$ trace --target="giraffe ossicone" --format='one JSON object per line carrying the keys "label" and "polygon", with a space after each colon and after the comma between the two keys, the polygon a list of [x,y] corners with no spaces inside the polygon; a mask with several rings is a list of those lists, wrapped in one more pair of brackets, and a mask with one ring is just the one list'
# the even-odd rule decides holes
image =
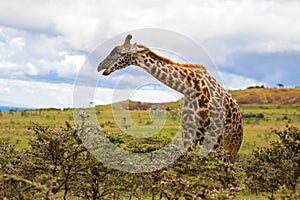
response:
{"label": "giraffe ossicone", "polygon": [[215,79],[208,71],[205,66],[198,64],[182,64],[161,56],[154,52],[149,48],[142,44],[131,43],[132,35],[127,35],[123,44],[114,47],[110,54],[98,65],[97,72],[103,71],[102,74],[106,76],[116,71],[124,68],[130,65],[139,66],[147,72],[167,86],[183,94],[184,98],[182,108],[181,127],[183,144],[187,150],[194,151],[198,143],[204,147],[204,150],[212,150],[223,159],[230,162],[234,162],[242,142],[243,136],[242,114],[236,101]]}

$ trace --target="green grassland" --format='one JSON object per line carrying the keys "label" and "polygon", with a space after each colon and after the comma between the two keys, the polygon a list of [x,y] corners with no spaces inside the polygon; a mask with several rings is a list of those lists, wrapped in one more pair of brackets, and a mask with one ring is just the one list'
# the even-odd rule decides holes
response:
{"label": "green grassland", "polygon": [[[157,107],[160,109],[132,110],[127,110],[123,108],[124,102],[120,102],[112,105],[103,105],[88,109],[87,112],[96,113],[100,129],[103,130],[109,139],[126,150],[146,152],[154,150],[161,147],[161,143],[166,144],[173,138],[178,131],[180,120],[180,102],[166,103]],[[249,104],[242,104],[240,107],[243,114],[244,130],[244,137],[242,146],[239,152],[240,156],[251,153],[257,147],[264,147],[270,144],[270,141],[279,139],[276,136],[270,133],[272,129],[282,129],[288,124],[300,128],[300,106],[292,105],[277,105],[267,104],[263,105]],[[58,128],[63,125],[66,120],[72,125],[75,125],[72,109],[66,109],[62,110],[54,109],[41,109],[39,110],[8,112],[2,112],[0,116],[0,139],[6,138],[15,145],[16,148],[21,149],[28,148],[30,139],[33,133],[28,128],[32,122],[40,123],[52,128]],[[267,199],[263,196],[253,194],[247,191],[241,193],[234,199]],[[172,108],[166,112],[165,107]],[[132,105],[138,102],[128,102]],[[147,103],[138,103],[142,105]]]}
{"label": "green grassland", "polygon": [[28,147],[28,143],[33,133],[29,131],[28,128],[32,122],[44,124],[50,127],[58,127],[62,125],[65,121],[69,121],[72,123],[73,119],[72,110],[68,109],[64,110],[52,109],[42,109],[38,110],[16,111],[2,112],[2,115],[0,117],[0,138],[6,138],[16,145],[17,148],[23,148]]}
{"label": "green grassland", "polygon": [[[160,137],[164,137],[168,140],[172,138],[178,131],[180,120],[180,111],[175,108],[180,107],[178,102],[163,105],[173,108],[172,112],[161,109],[154,110],[149,109],[145,110],[123,110],[121,103],[112,105],[96,106],[95,109],[100,127],[108,134],[121,133],[125,135],[130,135],[134,138]],[[240,106],[243,114],[244,130],[244,137],[241,149],[239,154],[249,153],[256,147],[266,146],[272,140],[277,138],[273,135],[269,134],[272,129],[279,129],[288,124],[299,127],[300,123],[300,106],[274,105],[249,105],[245,104]],[[37,122],[52,127],[59,127],[67,121],[74,125],[72,109],[59,110],[55,109],[42,109],[40,110],[9,112],[2,112],[0,119],[0,138],[7,138],[19,148],[24,148],[28,146],[28,142],[31,136],[32,132],[28,131],[31,122]]]}
{"label": "green grassland", "polygon": [[274,135],[270,134],[271,129],[281,129],[288,124],[299,127],[300,123],[300,106],[294,106],[272,105],[241,105],[241,110],[243,114],[244,132],[244,137],[242,146],[240,152],[243,153],[248,153],[252,151],[256,147],[264,146],[272,140],[277,139]]}

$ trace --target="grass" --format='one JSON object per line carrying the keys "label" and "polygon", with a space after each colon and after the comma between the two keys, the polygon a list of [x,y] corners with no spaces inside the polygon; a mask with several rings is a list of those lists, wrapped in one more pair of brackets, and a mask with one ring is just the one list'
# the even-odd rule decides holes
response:
{"label": "grass", "polygon": [[[95,107],[99,124],[103,130],[112,133],[124,132],[132,136],[146,138],[154,135],[172,138],[177,133],[180,123],[180,111],[172,111],[158,110],[154,111],[146,110],[128,110],[121,109],[120,105],[115,104],[114,106],[108,105]],[[270,141],[277,138],[269,133],[271,129],[279,129],[287,124],[299,126],[300,118],[300,106],[265,105],[245,105],[240,105],[244,118],[244,138],[239,154],[245,154],[250,153],[256,147],[266,146]],[[64,121],[68,121],[74,125],[72,110],[68,109],[63,110],[51,109],[40,110],[11,112],[2,112],[0,119],[0,138],[7,138],[15,144],[17,148],[26,148],[31,135],[28,129],[31,122],[35,122],[44,124],[50,127],[58,127],[62,125]],[[170,105],[175,108],[179,106],[178,102]]]}
{"label": "grass", "polygon": [[0,116],[0,138],[6,138],[8,139],[20,149],[28,147],[28,143],[33,133],[29,131],[28,128],[31,122],[41,123],[46,125],[49,127],[57,127],[61,125],[66,121],[73,122],[72,111],[70,110],[44,110],[39,110],[25,111],[9,112],[2,112],[2,116]]}
{"label": "grass", "polygon": [[[300,106],[266,105],[240,105],[244,118],[244,138],[239,154],[247,154],[257,147],[263,147],[268,145],[270,141],[277,139],[275,135],[269,134],[272,129],[279,129],[288,124],[295,126],[299,126],[300,118]],[[151,126],[147,126],[147,122],[151,121],[151,114],[149,110],[145,111],[114,111],[114,120],[111,107],[102,107],[100,106],[95,109],[101,113],[98,117],[98,120],[104,125],[103,130],[110,132],[118,132],[123,131],[127,133],[136,133],[135,135],[159,130],[159,134],[166,136],[171,133],[176,134],[180,123],[180,119],[179,112],[172,117],[170,113],[166,113],[165,118],[156,118]],[[128,125],[127,130],[123,125]],[[119,127],[115,125],[116,121],[119,125]],[[161,123],[156,123],[157,119]],[[163,124],[163,128],[160,130],[160,128]]]}
{"label": "grass", "polygon": [[[300,117],[300,106],[293,106],[271,105],[241,105],[241,110],[244,116],[243,121],[244,119],[244,136],[243,143],[241,148],[240,153],[250,153],[254,148],[258,147],[265,146],[271,141],[277,139],[276,136],[269,134],[272,129],[280,129],[288,124],[299,127]],[[263,116],[263,118],[259,118],[259,116]]]}
{"label": "grass", "polygon": [[[152,139],[165,137],[167,141],[177,133],[180,122],[180,111],[167,112],[163,110],[152,111],[148,110],[136,110],[126,111],[121,109],[120,105],[114,105],[112,110],[111,105],[95,106],[99,124],[104,131],[111,134],[117,133],[130,134],[135,141],[131,145],[146,145],[145,142],[149,142],[151,137]],[[248,154],[257,147],[267,146],[270,141],[277,139],[275,135],[269,135],[271,129],[279,129],[288,124],[299,127],[300,117],[300,106],[264,105],[245,105],[240,105],[244,118],[244,139],[239,154]],[[64,121],[68,121],[74,125],[72,110],[68,109],[63,110],[49,109],[41,110],[10,112],[2,112],[2,117],[0,114],[0,138],[6,138],[16,145],[20,149],[27,148],[32,132],[27,130],[31,122],[41,123],[50,127],[58,127],[62,125]],[[241,192],[235,199],[266,199],[265,197],[245,192]],[[179,106],[178,102],[170,105],[175,108]],[[145,138],[141,143],[137,142],[141,136]]]}

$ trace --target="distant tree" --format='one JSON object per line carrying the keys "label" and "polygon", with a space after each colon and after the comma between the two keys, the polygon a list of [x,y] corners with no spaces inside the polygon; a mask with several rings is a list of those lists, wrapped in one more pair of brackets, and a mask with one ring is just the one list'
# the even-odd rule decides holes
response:
{"label": "distant tree", "polygon": [[2,111],[0,108],[0,117],[2,117],[3,116]]}
{"label": "distant tree", "polygon": [[13,112],[17,112],[15,110],[11,109],[9,110],[9,114],[13,115],[15,113]]}
{"label": "distant tree", "polygon": [[92,108],[94,104],[94,102],[92,101],[90,102],[89,103],[89,108]]}
{"label": "distant tree", "polygon": [[264,85],[260,85],[262,86],[251,86],[247,87],[247,89],[260,88],[265,88]]}
{"label": "distant tree", "polygon": [[284,86],[284,84],[280,83],[279,83],[276,85],[280,88],[283,88]]}

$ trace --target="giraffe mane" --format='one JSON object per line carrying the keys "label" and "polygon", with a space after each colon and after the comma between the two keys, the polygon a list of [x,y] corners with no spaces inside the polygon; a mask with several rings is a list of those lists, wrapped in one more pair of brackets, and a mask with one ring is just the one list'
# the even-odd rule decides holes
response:
{"label": "giraffe mane", "polygon": [[205,66],[201,64],[182,63],[176,62],[168,58],[162,56],[154,52],[148,48],[149,50],[148,55],[153,58],[157,60],[159,60],[167,64],[176,65],[180,67],[192,68],[196,68],[196,67],[200,68],[204,70],[207,70]]}

